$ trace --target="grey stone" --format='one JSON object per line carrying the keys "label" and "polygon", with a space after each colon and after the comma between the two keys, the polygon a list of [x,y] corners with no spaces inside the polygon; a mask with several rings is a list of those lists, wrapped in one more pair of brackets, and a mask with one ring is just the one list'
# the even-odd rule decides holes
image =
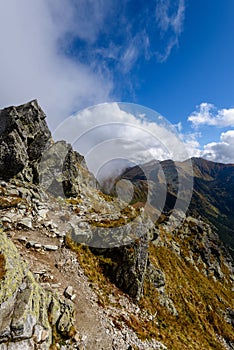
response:
{"label": "grey stone", "polygon": [[9,217],[5,216],[3,216],[2,218],[1,216],[1,221],[4,222],[11,223],[12,221]]}
{"label": "grey stone", "polygon": [[58,250],[59,247],[55,245],[45,245],[42,247],[46,250],[50,251],[54,251]]}
{"label": "grey stone", "polygon": [[31,229],[32,227],[32,219],[30,217],[26,217],[24,218],[23,218],[20,220],[18,222],[19,225],[24,227],[27,228]]}
{"label": "grey stone", "polygon": [[68,286],[65,290],[64,292],[64,296],[68,298],[71,298],[73,295],[73,287],[72,286]]}
{"label": "grey stone", "polygon": [[41,249],[42,248],[42,244],[38,243],[35,243],[34,246],[35,249]]}
{"label": "grey stone", "polygon": [[154,286],[156,288],[160,288],[164,286],[165,286],[165,275],[162,270],[155,268],[150,262],[147,267],[147,277]]}
{"label": "grey stone", "polygon": [[35,325],[34,329],[33,338],[34,342],[39,343],[44,342],[47,338],[48,340],[49,334],[48,330],[45,330],[43,326],[36,324],[38,325]]}
{"label": "grey stone", "polygon": [[59,332],[65,336],[68,335],[69,332],[73,324],[73,305],[70,303],[67,302],[63,304],[62,307],[61,311],[62,315],[59,320],[58,322],[58,326],[57,327]]}
{"label": "grey stone", "polygon": [[34,343],[32,339],[26,339],[28,340],[23,340],[19,342],[9,343],[7,349],[8,350],[33,350],[34,348]]}
{"label": "grey stone", "polygon": [[117,286],[127,293],[137,302],[138,302],[142,294],[144,281],[147,269],[148,253],[148,246],[149,242],[147,233],[145,235],[136,240],[132,243],[125,246],[107,249],[92,249],[97,254],[101,254],[111,259],[113,263],[106,267],[106,272],[111,278]]}
{"label": "grey stone", "polygon": [[9,188],[8,186],[6,193],[6,195],[13,196],[19,196],[19,191],[15,188],[10,188],[12,187]]}
{"label": "grey stone", "polygon": [[46,218],[47,214],[49,211],[48,209],[39,209],[41,210],[37,210],[39,211],[37,212],[40,217],[44,219]]}

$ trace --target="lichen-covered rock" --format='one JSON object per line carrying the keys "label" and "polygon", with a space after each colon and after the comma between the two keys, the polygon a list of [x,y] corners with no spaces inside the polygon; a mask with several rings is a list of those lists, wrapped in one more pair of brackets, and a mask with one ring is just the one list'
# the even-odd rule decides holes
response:
{"label": "lichen-covered rock", "polygon": [[0,281],[0,349],[26,349],[31,350],[36,348],[38,343],[41,349],[48,349],[52,343],[54,332],[57,332],[62,337],[67,337],[71,328],[73,327],[74,319],[73,303],[60,299],[55,295],[50,292],[44,290],[36,281],[26,265],[22,260],[15,246],[7,237],[4,232],[0,231],[0,254],[5,258],[4,268],[5,272]]}

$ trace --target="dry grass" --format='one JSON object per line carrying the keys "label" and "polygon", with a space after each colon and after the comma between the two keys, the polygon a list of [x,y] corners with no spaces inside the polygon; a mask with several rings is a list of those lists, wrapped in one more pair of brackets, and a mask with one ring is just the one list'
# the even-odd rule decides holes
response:
{"label": "dry grass", "polygon": [[150,258],[154,265],[164,271],[166,276],[166,289],[167,293],[174,303],[179,315],[176,317],[169,314],[165,308],[161,307],[157,301],[157,290],[151,285],[149,281],[145,282],[144,296],[141,301],[141,307],[153,313],[157,313],[159,337],[170,349],[189,349],[194,350],[223,349],[216,338],[216,334],[220,335],[228,340],[234,341],[233,330],[231,325],[225,322],[222,313],[227,307],[232,305],[232,295],[230,289],[226,288],[221,282],[216,282],[212,279],[209,279],[192,267],[188,265],[175,254],[165,247],[156,247],[151,243],[150,250]]}
{"label": "dry grass", "polygon": [[101,255],[95,256],[90,250],[88,246],[80,244],[75,242],[68,236],[66,238],[66,243],[67,247],[76,252],[79,262],[90,282],[96,291],[99,298],[99,305],[104,307],[109,301],[109,296],[113,291],[113,285],[110,281],[104,274],[104,266],[109,265],[113,265],[114,263],[110,258],[106,258]]}
{"label": "dry grass", "polygon": [[[228,341],[234,341],[233,330],[231,325],[225,322],[222,313],[229,307],[233,307],[232,295],[230,286],[222,282],[215,282],[212,278],[208,278],[201,273],[195,270],[193,266],[188,264],[169,249],[165,247],[160,247],[150,244],[149,253],[149,257],[152,264],[156,267],[164,271],[166,278],[166,293],[173,301],[178,312],[178,316],[171,315],[165,307],[161,306],[158,300],[158,292],[149,280],[145,280],[144,289],[144,294],[140,301],[139,305],[142,311],[146,312],[156,316],[150,321],[145,319],[141,313],[134,315],[129,314],[128,317],[122,317],[112,320],[117,328],[121,329],[123,322],[132,329],[142,340],[153,338],[164,343],[171,350],[219,350],[223,349],[222,345],[218,342],[216,335],[220,335]],[[109,295],[113,294],[114,286],[104,274],[104,270],[105,266],[115,263],[110,259],[94,255],[87,246],[78,244],[67,238],[67,246],[77,253],[79,261],[93,287],[96,291],[99,298],[99,305],[104,307],[110,303],[109,299]],[[187,242],[185,242],[186,247],[180,246],[183,249],[187,248]],[[170,240],[170,236],[164,238]]]}
{"label": "dry grass", "polygon": [[100,191],[98,191],[98,195],[103,198],[106,202],[113,202],[114,200],[115,199],[111,196],[104,193]]}
{"label": "dry grass", "polygon": [[6,272],[5,267],[5,258],[3,254],[0,254],[0,280],[4,277]]}
{"label": "dry grass", "polygon": [[82,203],[82,199],[79,197],[75,197],[77,198],[68,198],[66,199],[66,203],[73,205],[81,204]]}
{"label": "dry grass", "polygon": [[15,207],[20,203],[25,201],[21,198],[17,196],[0,196],[0,209],[4,209],[8,208]]}

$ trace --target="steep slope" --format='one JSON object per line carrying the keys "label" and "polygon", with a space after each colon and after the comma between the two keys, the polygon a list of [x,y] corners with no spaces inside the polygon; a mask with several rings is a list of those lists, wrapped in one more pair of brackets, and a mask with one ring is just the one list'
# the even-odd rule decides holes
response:
{"label": "steep slope", "polygon": [[[150,183],[145,183],[144,173],[138,178],[138,169],[129,169],[137,187],[135,208],[118,199],[102,193],[93,175],[89,173],[83,157],[64,141],[54,143],[46,126],[44,114],[35,100],[23,106],[8,108],[0,112],[5,125],[0,131],[0,221],[2,228],[0,235],[0,350],[38,349],[51,350],[91,349],[95,350],[204,349],[234,349],[233,325],[234,321],[233,288],[233,260],[211,226],[200,218],[187,217],[181,227],[175,220],[181,221],[181,211],[177,209],[171,221],[170,210],[176,193],[177,175],[171,161],[164,162],[165,176],[157,163],[146,164],[146,169]],[[154,227],[144,208],[145,190],[150,191],[152,200],[159,204],[158,199],[154,194],[154,187],[156,182],[158,194],[165,192],[165,178],[172,180],[166,188],[168,194],[165,213]],[[212,171],[201,165],[197,169],[197,178],[205,177],[210,182],[218,172],[215,166]],[[184,182],[191,176],[185,162],[180,164]],[[46,136],[43,142],[36,141],[41,127]],[[38,123],[36,134],[33,130],[34,122]]]}
{"label": "steep slope", "polygon": [[190,208],[190,212],[194,215],[200,215],[206,218],[216,227],[220,237],[227,245],[234,255],[234,234],[233,230],[234,224],[234,218],[233,214],[234,206],[234,164],[222,164],[210,162],[199,159],[193,159],[195,179],[194,184],[194,192]]}
{"label": "steep slope", "polygon": [[[0,197],[1,224],[9,237],[6,242],[7,247],[12,245],[10,238],[14,241],[33,273],[32,278],[37,278],[36,288],[42,291],[48,288],[59,295],[58,300],[63,300],[62,295],[73,300],[75,296],[71,289],[78,291],[79,298],[70,310],[74,308],[87,316],[76,315],[73,320],[73,311],[64,310],[65,316],[59,315],[59,311],[56,307],[56,322],[51,324],[50,303],[42,303],[41,307],[46,319],[35,320],[36,324],[47,329],[49,336],[38,341],[34,336],[34,321],[27,325],[27,337],[22,330],[22,338],[14,338],[11,329],[5,338],[5,321],[12,323],[11,310],[4,298],[0,297],[0,307],[5,310],[0,315],[0,346],[4,349],[34,349],[35,345],[39,349],[75,349],[83,346],[92,349],[128,349],[130,345],[142,349],[165,349],[159,341],[141,341],[133,331],[126,326],[124,332],[115,327],[110,318],[104,321],[106,317],[85,280],[80,277],[82,270],[75,256],[67,247],[72,242],[81,246],[87,243],[95,248],[97,254],[102,246],[103,253],[111,251],[105,248],[122,245],[123,241],[134,249],[133,259],[128,259],[128,250],[115,247],[115,255],[118,261],[113,270],[113,281],[131,295],[134,300],[139,300],[142,292],[148,254],[147,228],[139,217],[134,226],[135,231],[127,224],[136,218],[138,212],[117,199],[110,198],[99,191],[97,182],[87,168],[83,157],[73,150],[71,146],[62,141],[54,143],[44,120],[44,114],[35,100],[22,106],[5,108],[1,113],[5,126],[1,129],[0,140],[1,151],[0,156],[1,163],[0,174]],[[15,285],[13,280],[5,283],[6,274],[10,274],[7,251],[0,248],[2,282],[0,286],[4,293],[10,294],[13,287],[21,305],[25,305],[24,295],[21,291],[21,282]],[[24,262],[17,254],[14,264],[17,268],[15,272],[19,276]],[[30,305],[41,304],[38,295],[34,293],[30,300]],[[43,142],[37,142],[40,126],[46,135]],[[32,160],[30,157],[31,148],[35,142],[37,152]],[[31,305],[25,312],[25,317],[31,318]],[[93,302],[87,302],[87,295],[92,295]],[[34,133],[33,125],[38,122],[38,130]],[[129,303],[131,309],[135,306],[125,298],[124,303]],[[134,238],[138,238],[138,244],[134,244]],[[30,284],[28,290],[32,289]]]}
{"label": "steep slope", "polygon": [[[150,186],[153,193],[151,197],[151,202],[153,206],[158,207],[160,192],[163,188],[167,187],[167,192],[165,206],[159,206],[159,210],[166,212],[170,211],[174,207],[177,197],[179,182],[178,171],[180,175],[180,182],[185,183],[193,178],[193,191],[191,201],[188,209],[188,213],[196,217],[200,216],[204,219],[213,224],[220,237],[233,254],[234,244],[234,232],[233,228],[234,222],[234,217],[233,213],[234,205],[234,164],[222,164],[209,161],[199,158],[192,158],[192,162],[193,174],[188,166],[188,161],[182,162],[165,161],[158,163],[153,162],[126,170],[121,177],[132,182],[135,188],[134,192],[133,203],[138,202],[146,202],[147,195]],[[165,175],[163,185],[160,175],[160,170]],[[155,174],[154,179],[151,174]],[[183,202],[180,207],[183,208]]]}

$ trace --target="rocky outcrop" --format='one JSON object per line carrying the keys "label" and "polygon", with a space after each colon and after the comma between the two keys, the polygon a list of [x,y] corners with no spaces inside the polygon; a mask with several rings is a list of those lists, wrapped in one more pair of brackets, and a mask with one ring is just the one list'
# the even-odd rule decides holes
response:
{"label": "rocky outcrop", "polygon": [[10,107],[0,110],[0,118],[1,122],[0,129],[0,178],[7,180],[15,176],[19,177],[23,180],[32,182],[37,180],[38,176],[37,171],[37,164],[43,152],[51,141],[51,134],[45,120],[45,115],[39,106],[36,100],[17,107]]}
{"label": "rocky outcrop", "polygon": [[88,170],[83,156],[81,156],[78,152],[74,151],[70,144],[68,144],[64,141],[59,141],[54,143],[47,149],[43,153],[40,162],[38,166],[39,180],[40,185],[44,188],[51,194],[56,197],[77,197],[82,192],[82,188],[84,187],[98,188],[98,184],[95,178]]}
{"label": "rocky outcrop", "polygon": [[155,287],[158,292],[159,296],[158,299],[159,303],[167,309],[172,315],[176,316],[179,314],[178,313],[173,302],[169,297],[166,292],[165,288],[166,284],[166,279],[165,275],[163,271],[157,268],[148,260],[148,264],[145,278]]}
{"label": "rocky outcrop", "polygon": [[74,320],[73,317],[74,312],[72,304],[67,300],[62,300],[57,296],[43,289],[35,280],[27,265],[21,258],[14,244],[9,240],[4,232],[0,232],[0,254],[5,258],[4,274],[1,274],[0,287],[0,348],[6,350],[15,349],[13,350],[28,349],[48,349],[60,337],[66,339],[72,329]]}
{"label": "rocky outcrop", "polygon": [[0,110],[0,118],[1,122],[0,129],[0,179],[8,181],[14,177],[24,181],[42,185],[47,190],[52,194],[56,196],[69,197],[77,196],[80,192],[80,184],[84,183],[97,188],[97,182],[93,176],[88,170],[83,157],[78,153],[72,149],[71,145],[66,143],[65,141],[53,142],[50,131],[45,120],[46,116],[38,104],[36,99],[23,105],[16,107],[10,107]]}
{"label": "rocky outcrop", "polygon": [[148,249],[149,240],[147,235],[144,235],[130,244],[120,247],[116,248],[104,249],[91,249],[95,254],[102,255],[110,261],[112,262],[104,266],[106,275],[122,290],[131,296],[135,302],[139,301],[143,291],[144,281],[147,269]]}

